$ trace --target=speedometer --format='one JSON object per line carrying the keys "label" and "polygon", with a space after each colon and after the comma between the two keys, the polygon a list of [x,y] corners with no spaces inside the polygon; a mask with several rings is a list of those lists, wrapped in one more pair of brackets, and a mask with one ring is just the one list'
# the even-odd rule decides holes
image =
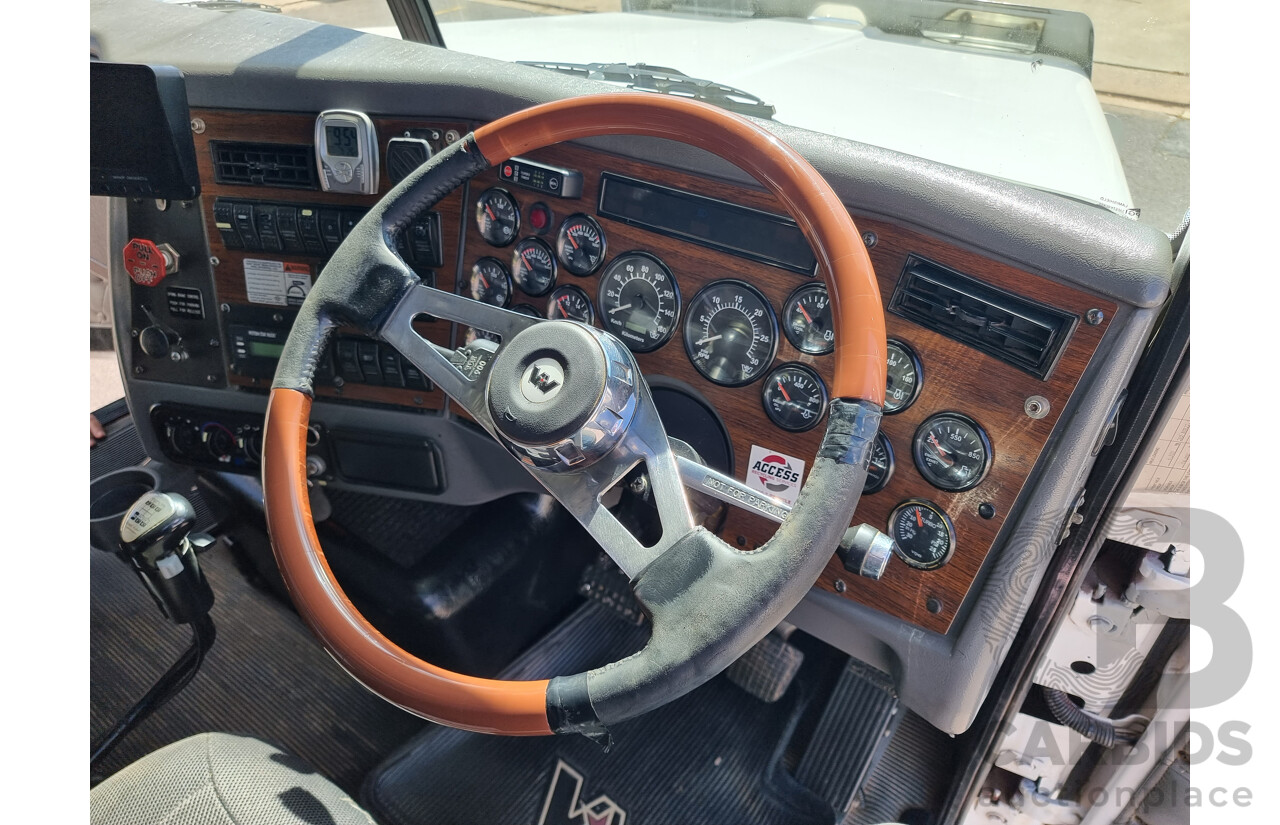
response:
{"label": "speedometer", "polygon": [[758,379],[773,361],[777,347],[778,328],[775,313],[765,296],[749,284],[734,280],[723,280],[707,285],[694,297],[686,314],[683,326],[684,345],[688,356],[696,369],[706,378],[721,385],[734,387],[748,384]]}
{"label": "speedometer", "polygon": [[656,257],[643,252],[633,252],[619,256],[607,268],[600,278],[598,302],[604,327],[634,352],[648,352],[656,349],[666,342],[674,332],[680,308],[680,296],[674,276]]}

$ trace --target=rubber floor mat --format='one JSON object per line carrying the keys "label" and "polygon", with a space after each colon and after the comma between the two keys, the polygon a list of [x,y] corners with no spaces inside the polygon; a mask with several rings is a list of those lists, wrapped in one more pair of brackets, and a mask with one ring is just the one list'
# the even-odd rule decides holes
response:
{"label": "rubber floor mat", "polygon": [[[349,792],[357,790],[368,771],[422,727],[423,722],[366,691],[324,652],[297,616],[277,599],[252,587],[242,576],[224,547],[218,546],[203,554],[200,560],[217,598],[211,612],[218,636],[200,671],[187,688],[128,735],[99,768],[104,777],[146,754],[195,733],[210,731],[249,733],[278,744],[300,757]],[[139,698],[190,643],[190,631],[166,621],[134,575],[115,555],[91,550],[90,639],[90,741],[95,741]]]}
{"label": "rubber floor mat", "polygon": [[[525,825],[650,825],[654,823],[733,823],[737,825],[832,823],[832,810],[791,778],[781,766],[782,752],[807,698],[799,680],[782,700],[770,705],[756,699],[719,676],[701,688],[656,711],[614,727],[610,752],[581,736],[503,738],[431,726],[375,770],[365,785],[365,804],[387,825],[475,823]],[[648,630],[627,623],[599,604],[590,601],[505,672],[505,678],[529,679],[576,672],[620,658],[643,646]]]}

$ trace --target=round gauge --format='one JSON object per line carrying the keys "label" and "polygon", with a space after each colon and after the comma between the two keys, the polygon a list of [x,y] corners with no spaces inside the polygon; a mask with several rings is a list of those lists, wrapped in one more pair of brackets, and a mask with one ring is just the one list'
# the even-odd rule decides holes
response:
{"label": "round gauge", "polygon": [[509,302],[512,290],[511,278],[505,266],[495,258],[485,257],[480,259],[473,265],[468,283],[468,294],[472,299],[504,308]]}
{"label": "round gauge", "polygon": [[952,412],[943,412],[930,417],[917,430],[913,443],[913,456],[917,467],[926,480],[940,489],[951,491],[963,491],[975,486],[982,480],[990,466],[992,458],[991,444],[986,434],[976,422],[966,416]]}
{"label": "round gauge", "polygon": [[556,241],[556,253],[562,264],[574,275],[583,276],[589,275],[599,267],[604,258],[606,243],[603,231],[595,220],[584,214],[576,214],[568,217],[561,226]]}
{"label": "round gauge", "polygon": [[546,317],[551,320],[564,319],[576,321],[590,325],[594,320],[594,312],[590,299],[584,291],[574,285],[562,285],[554,290],[548,298]]}
{"label": "round gauge", "polygon": [[514,246],[511,263],[511,271],[514,282],[524,292],[533,296],[543,295],[555,285],[557,265],[550,246],[543,241],[535,238],[526,238]]}
{"label": "round gauge", "polygon": [[882,412],[889,414],[900,412],[910,406],[914,402],[920,391],[923,373],[920,360],[908,346],[894,339],[888,339],[887,344],[887,371],[885,404]]}
{"label": "round gauge", "polygon": [[501,337],[494,333],[468,326],[464,335],[464,345],[469,346],[479,339],[500,343]]}
{"label": "round gauge", "polygon": [[795,348],[806,354],[828,354],[834,350],[834,331],[832,325],[830,302],[826,288],[822,283],[809,283],[798,288],[789,297],[784,306],[782,326],[785,336]]}
{"label": "round gauge", "polygon": [[748,384],[760,377],[773,361],[777,346],[777,323],[775,314],[767,299],[754,287],[737,280],[721,280],[704,287],[694,298],[685,316],[683,334],[686,353],[697,370],[706,378],[721,385],[734,387]]}
{"label": "round gauge", "polygon": [[762,384],[762,401],[768,417],[779,427],[794,432],[806,431],[814,427],[825,415],[828,399],[828,393],[820,377],[811,368],[798,364],[784,364],[772,372]]}
{"label": "round gauge", "polygon": [[475,216],[478,228],[482,236],[491,246],[504,247],[512,243],[516,238],[520,224],[520,214],[517,204],[506,190],[494,187],[484,191],[477,200]]}
{"label": "round gauge", "polygon": [[[464,345],[471,345],[475,340],[480,339],[500,343],[502,337],[497,334],[467,326],[464,336]],[[530,317],[538,318],[542,317],[536,308],[526,303],[522,303],[510,307],[510,310]]]}
{"label": "round gauge", "polygon": [[880,491],[886,486],[893,474],[895,467],[893,449],[884,432],[879,432],[874,440],[866,478],[863,490],[863,495],[869,495]]}
{"label": "round gauge", "polygon": [[656,258],[646,253],[633,252],[615,258],[601,276],[598,297],[603,326],[634,352],[648,352],[656,349],[669,340],[675,329],[680,309],[680,297],[677,283],[670,270]]}
{"label": "round gauge", "polygon": [[888,524],[889,534],[894,543],[894,551],[907,565],[923,570],[937,569],[949,561],[955,549],[956,537],[954,526],[944,511],[935,504],[923,499],[910,499],[898,505],[890,515]]}

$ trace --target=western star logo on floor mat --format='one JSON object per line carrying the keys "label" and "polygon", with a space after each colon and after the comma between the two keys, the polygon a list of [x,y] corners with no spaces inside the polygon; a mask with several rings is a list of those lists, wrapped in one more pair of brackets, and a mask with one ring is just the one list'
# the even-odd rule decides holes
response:
{"label": "western star logo on floor mat", "polygon": [[615,802],[605,795],[601,795],[589,802],[581,802],[584,777],[561,760],[557,760],[546,798],[537,825],[625,825],[627,814]]}
{"label": "western star logo on floor mat", "polygon": [[793,506],[800,492],[804,473],[805,461],[752,444],[746,477],[747,486],[774,498],[780,499]]}

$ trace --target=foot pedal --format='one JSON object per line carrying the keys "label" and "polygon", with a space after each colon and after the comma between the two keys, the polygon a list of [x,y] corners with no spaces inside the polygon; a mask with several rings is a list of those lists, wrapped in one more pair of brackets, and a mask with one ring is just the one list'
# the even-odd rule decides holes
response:
{"label": "foot pedal", "polygon": [[646,619],[638,601],[632,593],[628,577],[608,556],[601,554],[598,559],[584,570],[579,583],[579,593],[600,603],[632,624],[642,625]]}
{"label": "foot pedal", "polygon": [[763,702],[770,703],[778,701],[786,692],[803,663],[804,654],[776,633],[771,633],[750,649],[741,657],[726,669],[725,675],[734,684]]}
{"label": "foot pedal", "polygon": [[840,818],[855,806],[863,784],[886,747],[900,718],[897,696],[891,680],[887,675],[857,660],[849,659],[834,689],[796,773],[797,779],[811,791],[828,802]]}

